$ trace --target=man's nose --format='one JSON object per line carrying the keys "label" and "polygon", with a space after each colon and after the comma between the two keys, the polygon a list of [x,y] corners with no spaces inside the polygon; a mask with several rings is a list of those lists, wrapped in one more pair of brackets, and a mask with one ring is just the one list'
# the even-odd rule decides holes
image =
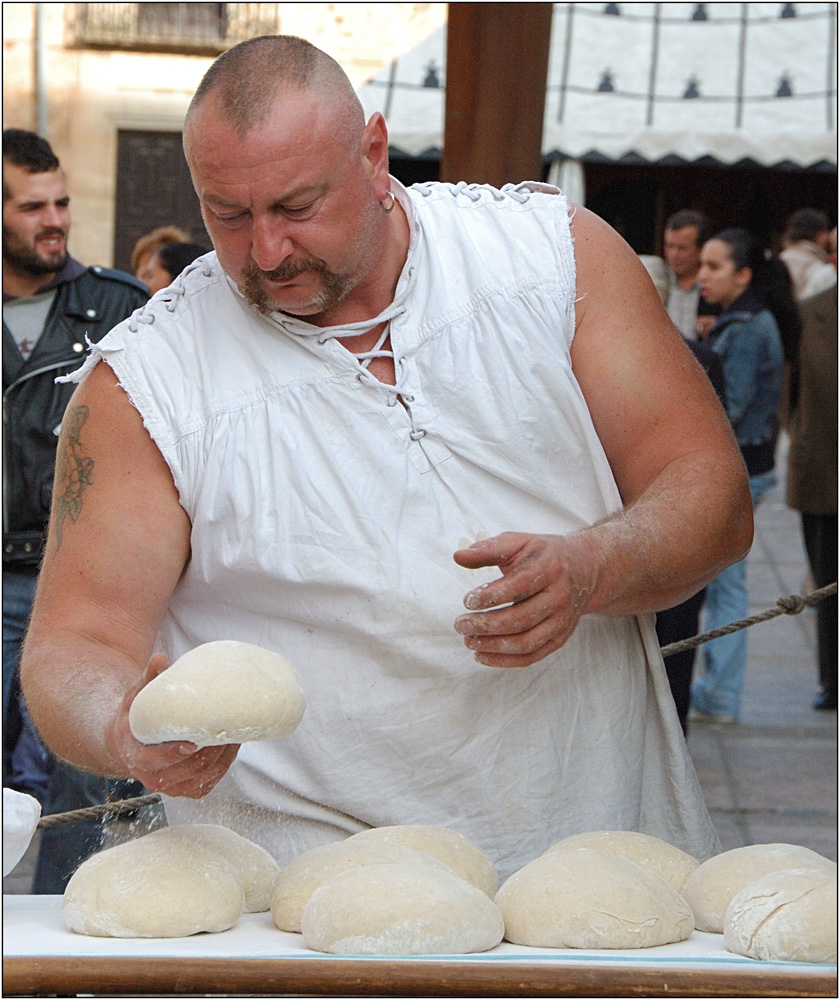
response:
{"label": "man's nose", "polygon": [[43,208],[41,215],[41,223],[44,228],[59,229],[66,229],[67,209],[59,206],[52,205],[48,205]]}
{"label": "man's nose", "polygon": [[261,270],[270,271],[282,264],[293,252],[294,246],[281,220],[270,217],[256,219],[253,224],[252,233],[251,256],[254,262]]}

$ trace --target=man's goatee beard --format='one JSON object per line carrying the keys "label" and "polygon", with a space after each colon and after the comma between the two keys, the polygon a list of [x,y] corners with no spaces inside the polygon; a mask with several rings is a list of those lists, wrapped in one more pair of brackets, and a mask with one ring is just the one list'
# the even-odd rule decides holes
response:
{"label": "man's goatee beard", "polygon": [[[253,264],[248,265],[244,270],[240,288],[245,299],[260,313],[267,316],[282,309],[265,290],[261,282],[265,280],[288,280],[302,273],[311,272],[321,276],[321,289],[315,292],[303,315],[313,315],[324,312],[338,305],[347,295],[355,283],[348,276],[330,272],[325,263],[315,258],[308,259],[280,266],[270,271],[264,271]],[[293,315],[297,315],[290,310],[281,310]]]}

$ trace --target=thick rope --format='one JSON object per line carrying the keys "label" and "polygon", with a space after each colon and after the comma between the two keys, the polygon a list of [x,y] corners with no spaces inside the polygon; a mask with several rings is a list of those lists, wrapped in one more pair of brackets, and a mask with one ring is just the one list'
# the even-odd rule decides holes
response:
{"label": "thick rope", "polygon": [[117,815],[134,812],[145,806],[155,804],[161,801],[161,795],[157,793],[152,793],[147,795],[121,800],[42,817],[37,824],[37,828],[46,828],[79,820],[93,819],[111,815]]}
{"label": "thick rope", "polygon": [[826,598],[837,594],[837,583],[835,582],[803,597],[792,595],[779,598],[775,607],[728,625],[710,631],[697,636],[673,643],[661,648],[662,655],[665,657],[697,647],[714,639],[728,635],[762,622],[768,621],[783,614],[792,615],[799,614],[807,608],[815,605]]}
{"label": "thick rope", "polygon": [[[783,614],[796,615],[826,598],[837,594],[837,582],[803,596],[792,595],[778,599],[774,608],[731,624],[660,648],[664,657],[697,647],[716,638],[731,634],[765,621],[771,620]],[[146,795],[42,817],[37,824],[38,828],[48,828],[56,825],[83,820],[134,812],[145,806],[159,803],[162,797],[158,792]]]}

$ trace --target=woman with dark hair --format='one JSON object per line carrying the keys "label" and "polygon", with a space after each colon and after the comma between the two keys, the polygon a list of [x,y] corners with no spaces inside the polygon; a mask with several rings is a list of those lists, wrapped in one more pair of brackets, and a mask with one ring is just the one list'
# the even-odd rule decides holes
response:
{"label": "woman with dark hair", "polygon": [[199,244],[184,242],[177,243],[173,242],[163,246],[157,251],[149,265],[147,283],[151,294],[169,286],[187,266],[199,257],[209,252],[207,248]]}
{"label": "woman with dark hair", "polygon": [[[756,291],[766,284],[770,263],[753,237],[746,230],[728,229],[716,234],[702,249],[699,279],[703,295],[708,302],[720,304],[722,311],[708,337],[708,343],[722,359],[726,386],[726,409],[747,468],[755,507],[775,483],[774,466],[783,371],[783,349],[778,324],[764,299]],[[703,675],[696,678],[691,689],[692,715],[718,722],[737,722],[747,651],[746,630],[717,639],[704,646]],[[704,628],[711,630],[747,616],[746,561],[740,561],[725,570],[707,586]]]}

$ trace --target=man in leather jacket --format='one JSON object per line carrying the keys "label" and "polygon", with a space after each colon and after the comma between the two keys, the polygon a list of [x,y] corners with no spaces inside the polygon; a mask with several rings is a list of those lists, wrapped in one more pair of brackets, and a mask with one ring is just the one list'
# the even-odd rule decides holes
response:
{"label": "man in leather jacket", "polygon": [[[83,773],[45,755],[19,697],[18,656],[33,597],[50,509],[58,432],[73,386],[55,384],[55,377],[71,372],[82,363],[87,341],[95,342],[147,300],[147,290],[139,281],[121,272],[98,267],[87,268],[66,253],[70,221],[69,198],[59,162],[48,143],[32,132],[7,128],[3,136],[3,783],[35,795],[50,813],[104,801],[106,781]],[[98,841],[98,823],[74,823],[44,833],[36,878],[43,892],[61,892],[75,865]]]}

